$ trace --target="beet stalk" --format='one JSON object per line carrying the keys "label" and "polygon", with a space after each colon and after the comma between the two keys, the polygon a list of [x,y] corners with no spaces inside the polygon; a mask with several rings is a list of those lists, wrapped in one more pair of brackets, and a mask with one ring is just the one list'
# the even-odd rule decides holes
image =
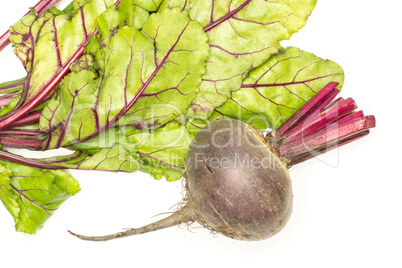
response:
{"label": "beet stalk", "polygon": [[326,100],[329,96],[336,97],[327,90],[329,86],[334,87],[332,82],[320,91],[296,113],[287,120],[278,130],[270,132],[267,136],[279,156],[286,158],[289,165],[298,164],[333,149],[365,136],[369,133],[369,129],[375,127],[375,116],[364,116],[362,111],[354,112],[357,106],[352,98],[344,99],[340,98],[335,101],[323,109],[316,109],[316,104]]}
{"label": "beet stalk", "polygon": [[183,207],[164,219],[139,228],[132,229],[106,236],[85,236],[69,231],[69,233],[83,240],[102,241],[145,233],[185,223],[199,222],[204,227],[234,239],[252,241],[269,238],[279,232],[286,224],[292,212],[293,195],[291,182],[288,171],[289,167],[307,160],[317,155],[367,135],[370,128],[375,126],[375,116],[364,116],[361,111],[354,112],[357,106],[353,100],[340,98],[330,103],[340,91],[336,89],[337,83],[330,83],[320,91],[281,126],[264,137],[258,131],[242,121],[229,119],[218,120],[208,125],[195,136],[186,157],[186,195]]}

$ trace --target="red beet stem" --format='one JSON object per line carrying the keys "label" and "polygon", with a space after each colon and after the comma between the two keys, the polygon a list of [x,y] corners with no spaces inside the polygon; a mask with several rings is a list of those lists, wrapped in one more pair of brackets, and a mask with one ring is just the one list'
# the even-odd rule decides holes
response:
{"label": "red beet stem", "polygon": [[[38,13],[38,16],[42,16],[45,12],[59,2],[61,0],[41,0],[34,6],[34,10]],[[0,52],[6,47],[7,47],[10,42],[9,40],[10,34],[9,30],[7,30],[0,38]],[[31,10],[24,15],[25,16],[31,14]]]}
{"label": "red beet stem", "polygon": [[67,169],[67,167],[60,165],[48,164],[36,159],[31,159],[18,155],[2,150],[0,150],[0,158],[6,160],[10,161],[33,167],[45,169]]}
{"label": "red beet stem", "polygon": [[5,130],[0,130],[0,142],[4,147],[24,149],[38,150],[42,150],[43,145],[43,141],[45,137],[45,133],[44,133],[38,129],[7,129]]}
{"label": "red beet stem", "polygon": [[313,153],[310,151],[293,156],[292,156],[291,160],[289,164],[291,166],[305,161],[313,158],[321,154],[323,154],[329,151],[337,148],[359,139],[368,135],[370,131],[369,130],[365,130],[348,136],[344,138],[342,138],[333,142],[328,143],[315,149]]}
{"label": "red beet stem", "polygon": [[41,150],[43,145],[43,141],[37,141],[35,137],[31,138],[30,136],[20,135],[22,136],[14,136],[16,135],[11,136],[5,135],[1,135],[0,138],[0,144],[5,147],[12,148],[24,149],[37,150]]}
{"label": "red beet stem", "polygon": [[271,135],[275,137],[283,137],[285,133],[291,129],[295,124],[301,124],[305,119],[309,117],[313,114],[317,113],[331,101],[332,101],[339,92],[339,90],[335,88],[340,84],[336,82],[331,82],[322,89],[308,101],[294,114],[286,121],[274,132]]}
{"label": "red beet stem", "polygon": [[333,100],[339,90],[332,88],[338,84],[330,83],[320,91],[297,112],[291,117],[277,130],[270,135],[273,140],[273,146],[280,156],[289,159],[291,165],[297,164],[333,149],[365,136],[369,133],[369,129],[375,127],[375,117],[371,115],[365,117],[362,111],[353,112],[358,107],[352,98],[343,99],[339,98],[331,103],[327,100]]}
{"label": "red beet stem", "polygon": [[38,137],[41,136],[46,134],[37,129],[7,129],[5,130],[0,130],[0,135],[19,135],[32,136],[36,136]]}
{"label": "red beet stem", "polygon": [[315,132],[326,127],[328,125],[344,116],[349,114],[354,111],[357,107],[353,99],[349,98],[345,100],[335,101],[336,105],[331,105],[327,108],[322,111],[311,118],[307,119],[303,124],[299,124],[292,131],[287,134],[287,138],[295,140]]}
{"label": "red beet stem", "polygon": [[40,117],[41,111],[37,111],[28,114],[22,118],[14,122],[8,126],[8,128],[25,126],[31,124],[38,123]]}
{"label": "red beet stem", "polygon": [[355,118],[363,118],[364,116],[364,115],[363,111],[359,110],[360,111],[356,111],[349,114],[341,118],[337,121],[337,124],[341,124],[347,121],[351,120]]}
{"label": "red beet stem", "polygon": [[11,35],[8,29],[0,38],[0,52],[6,47],[7,47],[9,43],[10,43],[9,38]]}
{"label": "red beet stem", "polygon": [[318,147],[327,144],[327,143],[336,141],[347,136],[375,126],[375,120],[370,117],[354,118],[340,124],[336,123],[330,125],[325,128],[310,135],[305,136],[300,139],[291,140],[285,139],[282,144],[280,148],[281,155],[285,156],[290,156],[299,154],[308,151],[313,150]]}

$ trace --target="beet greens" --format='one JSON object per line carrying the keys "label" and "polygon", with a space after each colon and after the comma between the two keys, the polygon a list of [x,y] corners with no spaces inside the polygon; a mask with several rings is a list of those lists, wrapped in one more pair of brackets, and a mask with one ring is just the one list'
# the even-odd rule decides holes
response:
{"label": "beet greens", "polygon": [[[189,196],[194,192],[186,158],[192,150],[190,145],[203,129],[231,120],[241,120],[260,132],[273,129],[264,139],[270,148],[264,152],[275,157],[274,162],[288,167],[366,135],[375,122],[374,118],[355,111],[356,105],[352,99],[333,100],[343,86],[344,74],[339,65],[293,47],[281,48],[278,41],[286,39],[303,27],[317,0],[299,1],[282,0],[274,2],[258,0],[229,1],[161,0],[156,1],[118,0],[75,0],[62,11],[52,6],[59,1],[42,1],[0,38],[0,51],[10,41],[27,74],[24,78],[0,84],[0,158],[5,161],[0,163],[5,172],[0,184],[2,191],[0,197],[15,219],[18,231],[35,233],[51,213],[43,204],[59,204],[56,196],[36,196],[37,204],[24,194],[27,189],[57,187],[57,179],[42,183],[27,176],[22,183],[28,188],[18,188],[13,178],[29,167],[38,172],[56,174],[74,184],[61,169],[79,169],[124,172],[144,171],[157,179],[164,177],[171,182],[187,175]],[[187,197],[187,206],[151,228],[157,229],[181,223],[198,221],[212,229],[234,238],[252,240],[268,237],[284,226],[290,213],[284,208],[280,224],[268,223],[272,231],[246,229],[248,234],[223,230],[215,220],[206,220],[205,211],[199,211],[199,202]],[[71,150],[71,155],[37,159],[32,159],[9,152],[7,148],[42,150],[65,148]],[[287,172],[284,167],[278,180],[285,179]],[[130,233],[150,231],[147,227]],[[264,183],[265,170],[258,178]],[[19,198],[26,203],[8,202]],[[67,197],[77,192],[76,186],[70,193]],[[30,214],[36,217],[22,217]]]}

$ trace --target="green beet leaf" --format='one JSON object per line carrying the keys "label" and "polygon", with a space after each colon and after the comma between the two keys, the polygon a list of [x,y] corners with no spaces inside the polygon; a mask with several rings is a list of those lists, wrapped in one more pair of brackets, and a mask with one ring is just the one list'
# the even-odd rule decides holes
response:
{"label": "green beet leaf", "polygon": [[4,205],[13,217],[14,219],[18,219],[20,212],[20,208],[17,202],[18,198],[17,196],[12,194],[12,190],[10,182],[10,177],[12,173],[11,170],[2,165],[0,165],[0,198]]}
{"label": "green beet leaf", "polygon": [[188,130],[186,126],[177,121],[173,121],[158,129],[150,131],[146,131],[133,129],[126,132],[127,139],[136,146],[136,153],[143,161],[142,170],[150,174],[157,179],[164,177],[169,181],[173,181],[182,178],[185,168],[185,157],[190,143],[194,135]]}
{"label": "green beet leaf", "polygon": [[15,226],[17,231],[32,234],[36,233],[37,229],[41,228],[45,222],[65,200],[74,195],[80,190],[78,183],[71,175],[61,170],[43,170],[30,167],[15,163],[2,161],[0,164],[0,197],[3,203],[13,217],[16,224]]}
{"label": "green beet leaf", "polygon": [[122,0],[118,6],[111,6],[97,18],[97,28],[99,33],[89,37],[89,42],[84,52],[93,56],[95,60],[94,66],[101,74],[105,68],[106,62],[105,58],[107,50],[101,48],[109,46],[112,38],[117,32],[121,28],[124,26],[129,26],[137,30],[141,30],[142,26],[149,19],[149,13],[144,9],[136,5],[135,4],[135,0]]}
{"label": "green beet leaf", "polygon": [[318,91],[331,81],[339,82],[338,90],[342,88],[344,77],[343,69],[337,64],[332,61],[322,59],[310,53],[302,51],[293,47],[288,47],[272,57],[258,68],[253,69],[243,81],[241,89],[233,93],[231,97],[222,106],[217,108],[216,111],[224,115],[235,118],[240,118],[244,121],[252,123],[256,127],[260,129],[273,128],[277,128],[296,111]]}
{"label": "green beet leaf", "polygon": [[114,5],[114,0],[92,0],[82,6],[78,6],[78,1],[76,8],[69,13],[55,14],[51,12],[47,12],[43,17],[38,18],[33,14],[25,17],[19,22],[10,28],[11,35],[10,40],[16,48],[16,53],[23,63],[28,73],[28,80],[24,89],[24,102],[30,99],[48,85],[53,79],[67,68],[77,52],[81,48],[86,44],[89,35],[94,32],[96,25],[96,18],[106,10],[109,6]]}
{"label": "green beet leaf", "polygon": [[150,11],[154,11],[158,10],[160,3],[161,5],[162,0],[133,0],[134,4],[146,10]]}
{"label": "green beet leaf", "polygon": [[111,127],[130,125],[145,129],[161,126],[186,112],[191,102],[195,96],[205,70],[205,62],[208,57],[208,49],[207,38],[201,26],[196,21],[190,21],[186,13],[182,12],[178,9],[165,9],[160,13],[156,13],[150,16],[140,32],[132,27],[126,26],[119,29],[111,39],[109,46],[102,48],[104,55],[104,69],[99,78],[95,73],[88,70],[71,74],[62,81],[58,96],[52,99],[42,113],[40,125],[44,131],[51,134],[48,138],[45,148],[56,148],[62,146],[68,146],[84,142],[100,134]]}
{"label": "green beet leaf", "polygon": [[132,172],[137,171],[140,169],[142,162],[138,156],[134,155],[121,144],[116,144],[109,148],[104,148],[92,155],[86,158],[82,161],[76,164],[77,165],[72,167],[79,169],[92,170],[100,170],[116,172]]}
{"label": "green beet leaf", "polygon": [[46,12],[43,16],[39,18],[33,13],[25,16],[19,21],[10,27],[10,33],[11,35],[9,39],[15,49],[14,48],[14,52],[21,61],[23,65],[27,72],[32,71],[34,52],[34,47],[38,40],[38,32],[43,34],[51,31],[51,27],[46,27],[46,23],[58,15],[51,12]]}
{"label": "green beet leaf", "polygon": [[109,44],[111,37],[115,34],[118,29],[124,26],[130,26],[138,30],[141,29],[143,24],[148,20],[149,14],[146,10],[134,4],[135,0],[124,0],[117,6],[112,6],[108,8],[105,12],[101,14],[97,20],[97,28],[99,32],[98,36],[101,40],[103,47]]}
{"label": "green beet leaf", "polygon": [[[99,84],[96,78],[97,74],[89,70],[83,70],[77,73],[72,73],[65,78],[61,82],[56,96],[52,98],[42,111],[40,118],[40,128],[49,135],[44,144],[44,149],[60,147],[65,137],[76,137],[79,139],[81,135],[85,136],[90,135],[96,131],[96,124],[92,116],[96,100],[95,90]],[[87,119],[89,116],[92,120]],[[81,122],[78,124],[78,119]]]}
{"label": "green beet leaf", "polygon": [[205,119],[211,115],[215,108],[221,105],[230,97],[230,93],[239,89],[246,72],[252,68],[257,67],[267,60],[280,49],[279,41],[287,39],[302,27],[316,4],[316,0],[298,1],[283,0],[277,1],[253,0],[244,0],[232,1],[226,0],[210,1],[188,0],[165,0],[161,7],[168,7],[177,6],[188,11],[191,18],[200,22],[209,37],[210,56],[197,97],[192,104],[188,112],[189,117]]}

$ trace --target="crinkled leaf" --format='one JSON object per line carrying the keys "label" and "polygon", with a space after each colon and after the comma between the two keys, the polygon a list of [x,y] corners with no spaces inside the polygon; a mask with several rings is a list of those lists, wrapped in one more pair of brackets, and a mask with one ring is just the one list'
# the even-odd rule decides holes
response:
{"label": "crinkled leaf", "polygon": [[285,0],[274,1],[256,0],[239,0],[235,1],[227,0],[208,1],[192,0],[165,0],[162,6],[167,7],[177,6],[188,11],[191,18],[197,20],[204,28],[208,35],[210,47],[210,55],[203,80],[200,86],[200,91],[188,112],[188,116],[206,119],[211,115],[215,107],[222,105],[230,95],[231,92],[239,89],[244,75],[249,69],[259,66],[279,50],[279,41],[287,39],[304,25],[309,15],[316,4],[316,0],[299,1]]}
{"label": "crinkled leaf", "polygon": [[193,136],[187,129],[185,125],[173,121],[154,131],[146,131],[136,130],[128,131],[126,134],[129,141],[135,144],[136,148],[136,154],[138,154],[144,162],[142,170],[152,175],[157,179],[161,178],[163,176],[169,181],[180,179],[184,173],[185,167],[185,158],[188,148]]}
{"label": "crinkled leaf", "polygon": [[289,47],[275,55],[261,66],[251,71],[248,76],[243,82],[239,91],[233,93],[230,99],[222,106],[217,108],[217,112],[236,118],[241,118],[243,121],[252,122],[260,129],[265,129],[268,127],[277,128],[317,92],[327,84],[332,81],[339,82],[338,90],[343,86],[344,74],[342,68],[337,64],[332,61],[322,59],[310,53],[302,51],[293,47]]}
{"label": "crinkled leaf", "polygon": [[[204,71],[205,63],[208,57],[208,48],[206,35],[197,22],[190,21],[186,14],[177,9],[166,9],[160,13],[153,14],[143,26],[141,35],[136,33],[137,40],[127,46],[125,32],[121,31],[121,35],[113,40],[119,50],[129,50],[126,54],[111,52],[107,58],[109,64],[104,72],[107,78],[102,81],[103,87],[100,91],[99,102],[111,108],[104,116],[99,116],[101,125],[117,119],[127,113],[127,117],[118,124],[124,124],[128,121],[132,124],[139,123],[145,126],[162,125],[186,111],[189,104],[194,97]],[[116,67],[119,63],[121,72],[128,75],[122,79],[116,79]],[[117,84],[118,88],[115,92],[117,96],[110,96],[108,88]],[[97,111],[105,114],[105,108]],[[133,121],[132,118],[141,118],[140,121]],[[133,57],[125,57],[127,54]],[[120,59],[124,55],[125,59]]]}
{"label": "crinkled leaf", "polygon": [[22,61],[28,72],[29,72],[27,85],[24,89],[26,98],[23,100],[28,100],[39,92],[60,73],[67,67],[70,61],[80,49],[86,44],[88,36],[95,30],[96,24],[96,18],[110,6],[115,4],[113,0],[92,0],[83,6],[76,9],[67,14],[55,15],[49,11],[42,17],[37,19],[35,15],[30,15],[25,17],[11,28],[12,35],[10,39],[16,47],[16,53]]}
{"label": "crinkled leaf", "polygon": [[0,162],[0,188],[1,186],[0,197],[3,202],[14,218],[16,225],[16,230],[22,232],[34,234],[64,201],[77,193],[80,189],[76,180],[69,174],[61,170],[43,170],[34,168],[11,162]]}
{"label": "crinkled leaf", "polygon": [[41,126],[46,132],[51,134],[47,143],[49,148],[69,145],[86,141],[111,127],[116,126],[132,125],[138,128],[147,128],[163,125],[186,112],[195,95],[205,69],[205,62],[208,57],[208,46],[206,36],[199,24],[194,21],[190,21],[187,15],[178,9],[165,9],[160,13],[156,13],[150,16],[148,21],[144,24],[141,32],[131,27],[126,26],[118,30],[116,34],[111,38],[110,45],[103,48],[105,55],[105,66],[101,77],[97,78],[95,74],[81,73],[72,74],[65,78],[60,88],[59,98],[51,101],[41,115]]}
{"label": "crinkled leaf", "polygon": [[[99,83],[95,79],[97,74],[88,70],[83,70],[77,73],[73,72],[63,79],[59,85],[59,89],[56,96],[52,98],[42,111],[40,118],[40,128],[49,135],[44,145],[44,149],[59,147],[64,138],[67,134],[67,138],[76,137],[79,139],[82,135],[88,136],[96,131],[96,123],[92,116],[93,114],[94,103],[96,102],[96,95],[95,90]],[[85,117],[92,117],[90,120]]]}
{"label": "crinkled leaf", "polygon": [[92,152],[91,154],[95,153],[102,149],[106,148],[110,148],[117,144],[124,146],[127,150],[131,152],[135,152],[135,145],[128,141],[126,134],[128,131],[132,131],[132,127],[128,126],[129,127],[110,128],[106,131],[95,137],[85,142],[77,144],[67,147],[68,149],[88,152]]}
{"label": "crinkled leaf", "polygon": [[67,13],[69,13],[77,9],[78,9],[92,0],[74,0],[62,10],[62,12]]}
{"label": "crinkled leaf", "polygon": [[93,0],[73,0],[70,4],[70,5],[66,7],[63,11],[65,12],[72,11],[78,9],[86,4],[91,1]]}
{"label": "crinkled leaf", "polygon": [[[83,154],[80,158],[65,162],[62,164],[66,167],[78,169],[95,170],[101,170],[119,172],[133,172],[139,170],[142,164],[142,160],[136,153],[136,145],[127,140],[125,128],[111,128],[94,138],[86,142],[78,144],[79,145],[69,147],[69,149],[77,150]],[[127,127],[131,130],[133,128]]]}
{"label": "crinkled leaf", "polygon": [[[126,25],[131,26],[138,30],[140,30],[145,22],[147,21],[149,17],[149,13],[147,11],[140,7],[135,5],[133,5],[129,7],[129,11],[126,16],[126,22],[125,20]],[[131,0],[133,1],[135,0]]]}
{"label": "crinkled leaf", "polygon": [[134,4],[137,5],[142,8],[149,11],[154,11],[158,10],[160,3],[161,5],[162,0],[133,0]]}
{"label": "crinkled leaf", "polygon": [[93,57],[90,55],[86,54],[81,57],[81,58],[74,62],[70,65],[70,70],[75,73],[85,70],[93,71],[95,74],[94,63],[95,65]]}
{"label": "crinkled leaf", "polygon": [[[85,142],[70,147],[68,148],[87,153],[80,158],[70,161],[58,163],[64,167],[82,169],[90,169],[131,172],[140,170],[151,175],[156,179],[164,177],[170,181],[181,179],[184,171],[184,160],[189,145],[193,137],[198,131],[187,130],[187,127],[175,120],[156,130],[141,130],[128,126],[116,128],[111,128],[99,135]],[[56,159],[50,159],[52,162]]]}
{"label": "crinkled leaf", "polygon": [[146,10],[134,4],[135,0],[124,0],[117,6],[112,6],[107,9],[98,19],[97,26],[99,33],[98,37],[99,37],[101,41],[103,46],[108,45],[112,36],[115,34],[118,29],[124,26],[130,26],[138,30],[141,29],[143,24],[148,20],[149,14]]}
{"label": "crinkled leaf", "polygon": [[99,34],[90,37],[88,45],[86,47],[86,53],[94,56],[95,60],[95,67],[101,74],[105,67],[105,50],[100,48],[102,48],[109,45],[112,38],[121,27],[125,26],[129,26],[135,29],[140,30],[149,17],[148,11],[134,4],[135,0],[124,0],[117,6],[111,6],[97,18],[97,27]]}
{"label": "crinkled leaf", "polygon": [[136,158],[125,147],[120,144],[115,144],[114,147],[101,149],[100,151],[88,157],[83,161],[79,163],[75,168],[89,170],[101,170],[117,172],[133,172],[139,170],[141,166],[141,162],[140,159]]}
{"label": "crinkled leaf", "polygon": [[158,129],[139,130],[129,126],[109,129],[100,135],[86,142],[73,146],[68,147],[71,149],[89,152],[89,155],[78,161],[67,162],[62,166],[73,168],[132,172],[138,169],[151,175],[156,179],[164,177],[169,181],[173,181],[182,178],[185,169],[184,162],[188,147],[194,135],[198,132],[199,128],[197,130],[189,129],[192,125],[175,120]]}
{"label": "crinkled leaf", "polygon": [[[25,16],[19,21],[10,27],[10,41],[15,49],[14,50],[15,53],[22,62],[27,72],[29,72],[32,68],[34,53],[35,46],[39,38],[47,33],[54,31],[54,27],[50,27],[50,23],[56,16],[63,15],[58,23],[60,28],[64,23],[68,21],[65,18],[72,15],[74,11],[66,12],[61,11],[54,7],[50,8],[43,16],[39,17],[35,13],[31,12],[31,14]],[[76,6],[77,9],[81,6]]]}
{"label": "crinkled leaf", "polygon": [[[32,34],[31,34],[34,23],[37,18],[33,13],[24,17],[17,23],[10,27],[10,31],[11,35],[9,39],[14,48],[15,46],[14,52],[21,61],[23,65],[27,72],[28,72],[32,69],[33,49],[35,42],[36,37]],[[39,21],[43,23],[44,18]]]}

